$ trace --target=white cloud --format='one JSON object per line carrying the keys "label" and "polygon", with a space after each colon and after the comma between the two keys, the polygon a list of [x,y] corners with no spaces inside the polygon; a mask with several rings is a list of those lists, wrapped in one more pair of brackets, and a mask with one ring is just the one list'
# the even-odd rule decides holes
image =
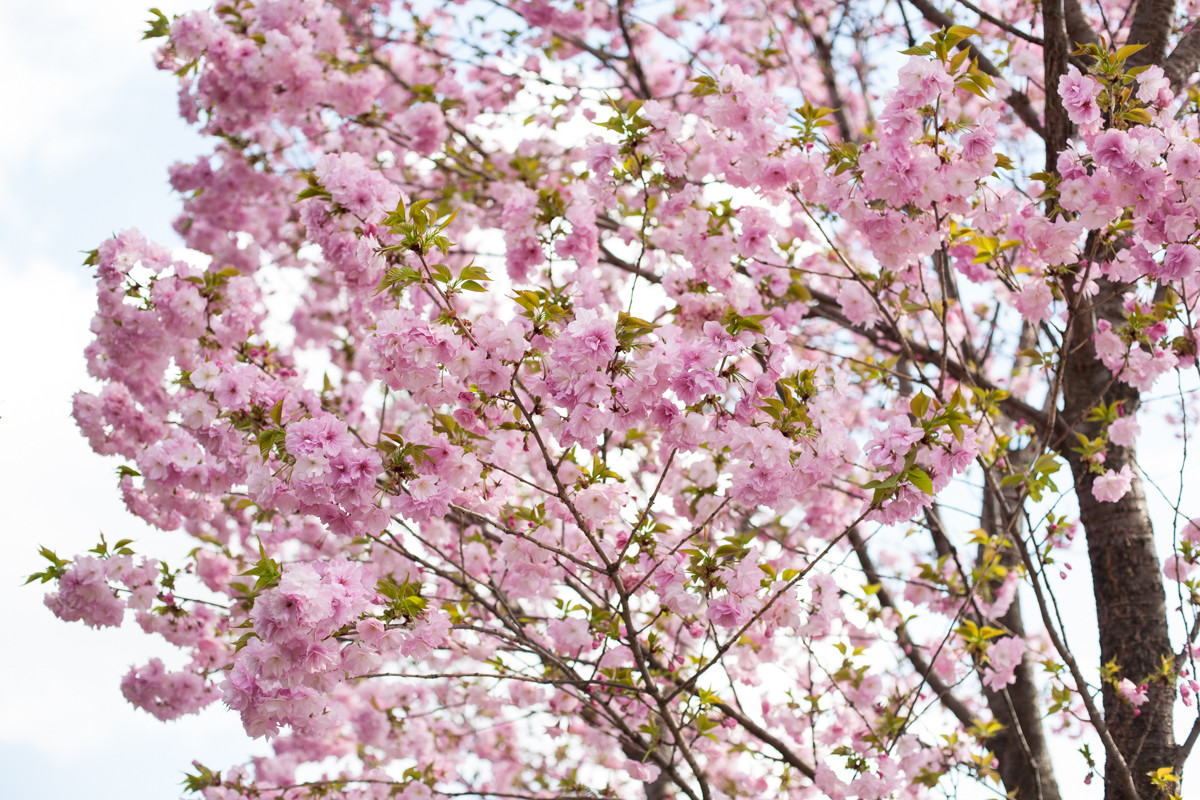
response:
{"label": "white cloud", "polygon": [[111,112],[130,99],[131,89],[156,78],[152,60],[155,43],[140,40],[149,16],[146,0],[54,0],[10,0],[0,5],[0,76],[0,106],[11,113],[0,130],[0,213],[20,212],[21,204],[11,189],[14,174],[21,169],[63,169],[118,145],[124,130],[111,124]]}

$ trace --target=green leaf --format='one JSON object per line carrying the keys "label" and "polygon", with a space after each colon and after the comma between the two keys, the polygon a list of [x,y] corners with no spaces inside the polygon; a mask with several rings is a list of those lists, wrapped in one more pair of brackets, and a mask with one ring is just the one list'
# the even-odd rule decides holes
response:
{"label": "green leaf", "polygon": [[986,92],[973,80],[969,78],[958,82],[956,87],[984,99],[988,99]]}
{"label": "green leaf", "polygon": [[897,473],[884,480],[873,480],[863,484],[863,488],[870,489],[882,489],[886,490],[895,488],[899,483],[902,477],[902,473]]}
{"label": "green leaf", "polygon": [[296,200],[302,200],[314,197],[331,197],[330,193],[326,191],[318,186],[310,186],[299,193]]}
{"label": "green leaf", "polygon": [[143,35],[142,40],[165,37],[169,35],[171,22],[158,8],[150,8],[149,12],[153,15],[151,19],[147,21],[147,29]]}
{"label": "green leaf", "polygon": [[1144,44],[1127,44],[1117,50],[1113,57],[1113,61],[1117,64],[1121,64],[1129,57],[1143,49],[1148,45]]}
{"label": "green leaf", "polygon": [[948,67],[948,71],[952,74],[957,73],[970,54],[969,49],[964,48],[957,53],[950,61]]}
{"label": "green leaf", "polygon": [[956,43],[972,36],[981,36],[978,30],[967,26],[955,25],[949,28],[946,32],[947,43],[952,45]]}
{"label": "green leaf", "polygon": [[1033,473],[1049,475],[1059,471],[1061,465],[1053,454],[1046,453],[1038,457],[1033,466]]}
{"label": "green leaf", "polygon": [[1152,118],[1147,109],[1138,107],[1130,109],[1122,113],[1122,118],[1129,122],[1133,122],[1144,125],[1148,125],[1152,122]]}
{"label": "green leaf", "polygon": [[240,574],[244,576],[256,577],[256,583],[252,591],[253,594],[257,594],[277,584],[282,576],[281,563],[268,557],[263,546],[260,541],[260,558],[254,567]]}
{"label": "green leaf", "polygon": [[269,413],[269,416],[276,425],[282,425],[282,412],[284,400],[281,398],[272,408]]}
{"label": "green leaf", "polygon": [[910,410],[915,417],[920,418],[924,416],[930,405],[931,398],[923,392],[913,396],[910,400]]}
{"label": "green leaf", "polygon": [[65,572],[66,568],[71,562],[67,560],[59,558],[55,553],[43,545],[39,550],[39,555],[51,562],[51,566],[44,571],[32,574],[26,579],[25,584],[38,580],[42,583],[57,579]]}
{"label": "green leaf", "polygon": [[281,429],[268,429],[257,432],[256,441],[259,447],[261,458],[265,462],[273,448],[278,444],[284,441],[286,437],[286,432]]}
{"label": "green leaf", "polygon": [[933,486],[931,478],[925,471],[914,466],[905,472],[905,476],[911,484],[929,495],[933,494]]}
{"label": "green leaf", "polygon": [[455,219],[461,209],[456,207],[444,221],[439,224],[437,230],[441,231],[448,227]]}
{"label": "green leaf", "polygon": [[487,272],[484,268],[475,266],[473,262],[462,268],[459,274],[460,279],[480,281],[486,282],[491,280]]}
{"label": "green leaf", "polygon": [[691,94],[696,97],[701,97],[718,93],[718,89],[715,80],[712,76],[702,75],[689,80],[696,85],[691,89]]}
{"label": "green leaf", "polygon": [[196,775],[186,773],[182,783],[188,792],[199,792],[207,788],[219,787],[222,781],[221,773],[212,771],[197,761],[193,761],[193,765],[197,770]]}
{"label": "green leaf", "polygon": [[384,219],[384,224],[390,227],[406,222],[407,218],[406,211],[403,199],[399,199],[395,210]]}

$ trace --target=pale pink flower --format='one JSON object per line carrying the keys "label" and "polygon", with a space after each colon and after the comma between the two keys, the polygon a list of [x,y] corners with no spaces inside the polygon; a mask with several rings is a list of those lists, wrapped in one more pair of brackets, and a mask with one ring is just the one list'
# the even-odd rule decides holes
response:
{"label": "pale pink flower", "polygon": [[988,688],[997,692],[1016,681],[1015,671],[1020,664],[1025,650],[1025,643],[1022,638],[1015,636],[1010,636],[995,641],[990,644],[987,651],[988,665],[984,673],[983,683]]}
{"label": "pale pink flower", "polygon": [[1184,581],[1191,577],[1196,570],[1196,565],[1188,562],[1182,555],[1176,553],[1167,557],[1164,561],[1163,573],[1168,579],[1179,582]]}
{"label": "pale pink flower", "polygon": [[1050,307],[1054,299],[1052,291],[1048,283],[1043,279],[1035,279],[1025,284],[1016,296],[1015,303],[1017,309],[1028,322],[1035,324],[1048,320],[1051,315]]}
{"label": "pale pink flower", "polygon": [[740,627],[750,618],[750,611],[731,597],[726,596],[709,602],[707,614],[709,619],[718,627],[731,629]]}
{"label": "pale pink flower", "polygon": [[1093,481],[1092,493],[1096,500],[1103,502],[1117,502],[1130,490],[1133,474],[1128,464],[1118,472],[1110,469]]}
{"label": "pale pink flower", "polygon": [[874,324],[878,317],[875,301],[870,292],[862,285],[854,281],[843,281],[839,289],[837,299],[844,315],[855,325],[869,328]]}
{"label": "pale pink flower", "polygon": [[1141,429],[1134,416],[1124,416],[1111,423],[1108,427],[1108,439],[1113,444],[1126,447],[1133,446]]}
{"label": "pale pink flower", "polygon": [[1138,75],[1138,86],[1137,97],[1141,102],[1151,105],[1163,106],[1167,104],[1172,96],[1170,89],[1170,83],[1161,67],[1157,65],[1152,65]]}
{"label": "pale pink flower", "polygon": [[1139,707],[1147,702],[1148,687],[1147,684],[1135,685],[1130,679],[1126,678],[1120,681],[1116,687],[1119,695],[1136,707]]}

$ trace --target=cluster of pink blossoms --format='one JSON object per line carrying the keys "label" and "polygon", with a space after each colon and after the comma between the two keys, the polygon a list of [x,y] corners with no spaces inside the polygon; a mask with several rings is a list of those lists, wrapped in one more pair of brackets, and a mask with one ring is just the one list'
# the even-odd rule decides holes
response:
{"label": "cluster of pink blossoms", "polygon": [[[124,459],[119,486],[129,510],[164,531],[185,530],[197,547],[179,571],[123,554],[55,562],[47,604],[60,618],[111,627],[133,608],[138,624],[188,655],[180,671],[153,660],[125,676],[124,696],[162,720],[194,712],[218,697],[273,746],[272,758],[193,780],[208,800],[238,800],[276,791],[289,800],[332,789],[351,799],[456,795],[630,796],[665,781],[679,797],[922,798],[948,773],[989,776],[986,696],[1008,693],[1040,645],[1003,621],[1021,602],[1013,530],[991,508],[965,527],[943,511],[978,496],[1036,497],[1053,489],[1056,361],[1077,303],[1121,288],[1083,339],[1120,384],[1140,393],[1194,361],[1200,157],[1195,124],[1174,119],[1169,80],[1152,66],[1123,94],[1072,67],[1056,88],[1080,136],[1044,183],[1008,177],[1032,119],[1017,103],[1039,97],[1031,47],[1012,49],[1011,84],[944,40],[911,50],[881,96],[832,96],[839,78],[794,55],[836,34],[824,9],[731,2],[712,20],[704,4],[685,2],[650,20],[650,6],[595,1],[503,3],[476,20],[472,3],[422,8],[347,0],[257,0],[184,15],[164,26],[160,66],[180,76],[183,115],[219,139],[212,155],[172,168],[171,183],[185,198],[179,233],[212,262],[201,268],[127,231],[91,255],[100,292],[87,364],[101,388],[75,397],[75,419],[95,451]],[[1086,456],[1092,499],[1111,505],[1135,490],[1136,405],[1103,407]],[[1165,573],[1186,585],[1200,561],[1200,528],[1189,525]],[[1048,517],[1035,557],[1070,547],[1073,522]],[[1107,687],[1138,707],[1150,701],[1140,674]],[[299,303],[274,319],[278,275],[301,287]],[[1102,102],[1121,95],[1133,122],[1107,126]],[[847,67],[869,88],[870,35]],[[1090,230],[1107,245],[1085,253]],[[947,714],[913,715],[941,701]]]}
{"label": "cluster of pink blossoms", "polygon": [[[228,675],[221,684],[222,699],[232,708],[241,712],[247,731],[254,735],[277,733],[281,722],[310,731],[312,726],[335,726],[337,722],[325,714],[327,709],[322,697],[341,676],[364,674],[378,664],[380,637],[372,635],[370,624],[361,621],[375,600],[374,581],[363,565],[344,561],[324,563],[286,565],[277,585],[256,597],[250,616],[257,639],[238,651]],[[334,635],[344,628],[353,631],[360,626],[358,641],[341,646]]]}
{"label": "cluster of pink blossoms", "polygon": [[57,589],[45,597],[46,605],[59,617],[67,621],[82,621],[94,628],[121,625],[126,609],[147,610],[154,602],[157,591],[158,562],[152,559],[143,559],[140,564],[135,564],[131,555],[102,559],[91,556],[84,556],[75,560],[58,579]]}

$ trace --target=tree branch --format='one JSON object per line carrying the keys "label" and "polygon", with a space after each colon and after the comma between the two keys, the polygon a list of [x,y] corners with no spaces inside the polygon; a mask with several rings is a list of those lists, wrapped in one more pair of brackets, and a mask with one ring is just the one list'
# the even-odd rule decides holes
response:
{"label": "tree branch", "polygon": [[1045,168],[1047,172],[1055,172],[1058,154],[1065,149],[1072,126],[1058,91],[1059,79],[1067,72],[1068,38],[1063,0],[1044,0],[1042,5],[1044,46],[1044,75],[1045,105],[1044,114],[1046,133],[1045,138]]}
{"label": "tree branch", "polygon": [[814,30],[808,17],[802,8],[799,0],[794,0],[793,5],[796,15],[796,21],[811,38],[821,70],[823,79],[830,103],[834,108],[833,115],[841,138],[845,143],[853,140],[850,124],[845,112],[845,104],[840,92],[833,63],[832,47],[828,41]]}
{"label": "tree branch", "polygon": [[[1027,95],[1012,89],[1010,95],[1005,100],[1024,124],[1040,136],[1045,136],[1043,125]],[[949,28],[955,23],[949,16],[934,6],[927,0],[908,0],[927,20],[940,28]],[[993,77],[1002,77],[998,69],[978,47],[969,40],[964,40],[956,46],[960,49],[967,48],[981,70]]]}
{"label": "tree branch", "polygon": [[[810,292],[817,301],[816,305],[811,307],[813,314],[837,324],[845,329],[865,338],[877,345],[888,344],[899,347],[900,343],[896,342],[886,333],[857,326],[843,315],[837,302],[832,296],[810,288]],[[1035,425],[1040,432],[1059,437],[1064,441],[1070,432],[1068,426],[1059,419],[1054,422],[1052,431],[1047,430],[1052,423],[1048,415],[1012,395],[998,402],[1001,408],[1014,422],[1023,419]],[[956,380],[987,390],[995,390],[999,388],[975,371],[950,358],[945,364],[948,375]],[[940,364],[941,360],[939,352],[906,339],[908,349],[924,363]]]}
{"label": "tree branch", "polygon": [[1147,47],[1127,58],[1126,64],[1129,68],[1161,63],[1166,53],[1167,42],[1175,9],[1175,0],[1138,0],[1133,16],[1127,41],[1128,44],[1143,44]]}
{"label": "tree branch", "polygon": [[783,760],[802,774],[811,779],[815,779],[815,768],[795,755],[780,739],[727,703],[717,701],[715,705],[727,716],[735,721],[748,732],[761,741],[775,749]]}
{"label": "tree branch", "polygon": [[[1034,675],[1034,656],[1029,652],[1024,652],[1013,676],[1015,680],[1010,686],[997,690],[984,686],[984,694],[993,716],[1006,727],[988,742],[998,760],[1001,778],[1009,791],[1016,790],[1018,797],[1042,800],[1060,800],[1061,796],[1046,739],[1038,688]],[[1016,568],[1020,560],[1011,540],[1022,535],[1024,490],[1014,485],[1000,488],[998,496],[993,481],[984,484],[980,525],[992,537],[1004,543],[997,554],[1001,565],[1009,570]],[[998,620],[999,626],[1020,637],[1026,636],[1019,592]],[[1033,458],[1033,447],[1010,451],[1005,455],[1011,474],[1027,471]],[[994,592],[1002,581],[993,577],[988,579],[988,588]],[[980,545],[981,561],[989,548]],[[989,620],[983,619],[977,624],[986,624]]]}
{"label": "tree branch", "polygon": [[[976,716],[966,705],[936,673],[932,668],[932,664],[926,660],[901,623],[896,630],[897,640],[911,664],[935,693],[944,707],[954,715],[964,727],[969,729],[978,721]],[[848,537],[869,584],[880,586],[875,595],[881,607],[898,611],[876,568],[867,551],[866,544],[856,527],[849,530]]]}
{"label": "tree branch", "polygon": [[647,78],[635,53],[634,43],[629,27],[624,7],[626,0],[616,0],[616,16],[623,40],[628,50],[626,60],[632,71],[638,87],[641,99],[648,100],[653,97]]}
{"label": "tree branch", "polygon": [[991,14],[968,0],[955,0],[960,4],[977,14],[982,20],[1010,34],[1033,44],[1041,46],[1044,42],[1040,38],[1018,28]]}
{"label": "tree branch", "polygon": [[1069,38],[1069,43],[1076,46],[1090,43],[1099,44],[1099,36],[1087,20],[1082,10],[1079,0],[1065,0],[1064,5],[1066,31]]}
{"label": "tree branch", "polygon": [[1163,70],[1170,82],[1172,91],[1177,94],[1183,89],[1200,66],[1200,20],[1193,23],[1163,63]]}

